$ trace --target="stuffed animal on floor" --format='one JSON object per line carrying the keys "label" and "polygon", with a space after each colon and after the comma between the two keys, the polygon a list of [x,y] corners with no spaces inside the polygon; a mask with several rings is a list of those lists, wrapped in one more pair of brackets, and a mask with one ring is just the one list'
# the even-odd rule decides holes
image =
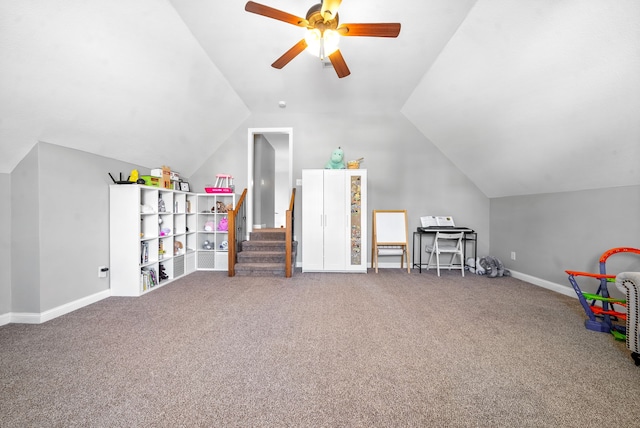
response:
{"label": "stuffed animal on floor", "polygon": [[510,271],[504,268],[502,261],[495,257],[489,256],[480,259],[480,265],[485,271],[487,276],[492,278],[497,277],[507,276],[511,276]]}
{"label": "stuffed animal on floor", "polygon": [[339,147],[332,152],[330,160],[325,164],[325,169],[345,169],[346,167],[344,161],[344,151]]}
{"label": "stuffed animal on floor", "polygon": [[481,266],[480,262],[480,258],[476,258],[475,260],[472,258],[468,258],[466,263],[468,268],[471,273],[476,273],[474,274],[482,275],[486,274],[486,273],[485,269]]}

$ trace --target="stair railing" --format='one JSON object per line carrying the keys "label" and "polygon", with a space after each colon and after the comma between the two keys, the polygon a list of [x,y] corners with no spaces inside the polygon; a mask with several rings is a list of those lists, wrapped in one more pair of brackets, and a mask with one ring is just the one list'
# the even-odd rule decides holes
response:
{"label": "stair railing", "polygon": [[234,209],[228,211],[228,239],[229,243],[228,252],[228,276],[231,277],[235,276],[235,265],[237,261],[237,254],[241,246],[247,231],[246,218],[246,206],[244,203],[247,191],[246,187],[240,197]]}
{"label": "stair railing", "polygon": [[293,242],[294,220],[294,214],[295,200],[296,188],[293,188],[292,190],[289,208],[286,212],[285,247],[285,257],[286,261],[285,266],[285,277],[289,278],[292,277],[293,269],[292,250]]}

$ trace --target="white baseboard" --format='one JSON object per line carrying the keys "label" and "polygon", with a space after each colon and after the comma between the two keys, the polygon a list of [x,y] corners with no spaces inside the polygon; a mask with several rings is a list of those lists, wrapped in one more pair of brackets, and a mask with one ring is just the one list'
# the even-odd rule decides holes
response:
{"label": "white baseboard", "polygon": [[[570,297],[577,298],[576,294],[572,287],[562,285],[538,278],[533,276],[510,270],[512,277],[532,284]],[[381,262],[378,267],[382,269],[387,268],[391,268],[400,269],[400,262]],[[418,270],[418,268],[412,268],[412,270]],[[423,267],[423,271],[427,268]]]}
{"label": "white baseboard", "polygon": [[555,283],[525,274],[516,271],[510,270],[511,276],[517,279],[539,286],[543,288],[548,289],[573,298],[578,298],[575,292],[572,287],[570,287]]}
{"label": "white baseboard", "polygon": [[40,313],[26,313],[14,312],[0,315],[0,326],[11,323],[38,324],[48,321],[94,303],[111,296],[111,290],[109,289],[94,294]]}
{"label": "white baseboard", "polygon": [[[399,262],[378,262],[378,267],[383,269],[385,268],[389,268],[400,269],[401,267]],[[371,268],[371,263],[367,263],[367,268]],[[403,269],[407,270],[406,269],[406,264],[403,264]],[[413,267],[410,266],[412,269],[413,271]]]}
{"label": "white baseboard", "polygon": [[[111,296],[111,290],[108,289],[63,305],[41,313],[12,313],[0,314],[0,326],[12,323],[39,324],[53,319],[94,303]],[[576,294],[572,288],[515,271],[510,270],[512,277],[570,297],[577,298]],[[400,268],[400,263],[379,263],[379,268]],[[301,263],[297,265],[301,268]]]}
{"label": "white baseboard", "polygon": [[[576,294],[572,287],[562,285],[538,278],[533,276],[510,270],[512,277],[532,284],[571,297],[578,299]],[[379,262],[379,268],[383,269],[386,268],[400,269],[400,262]],[[418,270],[418,268],[413,268],[412,266],[411,270]],[[368,263],[366,267],[370,268],[370,263]],[[301,268],[301,262],[297,265]],[[423,271],[427,268],[423,267]]]}
{"label": "white baseboard", "polygon": [[11,313],[7,313],[5,314],[0,314],[0,326],[2,326],[10,323],[11,321]]}

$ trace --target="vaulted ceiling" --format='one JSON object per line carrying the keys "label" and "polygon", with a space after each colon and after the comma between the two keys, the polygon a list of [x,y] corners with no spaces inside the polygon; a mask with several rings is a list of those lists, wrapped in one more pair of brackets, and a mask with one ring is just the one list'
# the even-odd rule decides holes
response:
{"label": "vaulted ceiling", "polygon": [[[371,113],[402,113],[489,197],[640,184],[640,4],[637,0],[344,0],[339,10],[341,22],[401,22],[402,29],[398,39],[358,37],[342,38],[340,49],[352,73],[342,80],[318,59],[303,53],[280,71],[269,65],[304,36],[301,28],[244,11],[245,1],[185,0],[118,0],[89,2],[77,0],[0,0],[0,173],[9,173],[37,141],[45,141],[135,163],[156,165],[169,163],[187,174],[194,166],[192,153],[212,153],[212,142],[222,143],[250,114],[277,112],[279,100],[287,101],[287,112],[308,114],[344,112]],[[315,0],[259,0],[264,4],[303,17]],[[172,159],[150,156],[148,144],[155,144]]]}

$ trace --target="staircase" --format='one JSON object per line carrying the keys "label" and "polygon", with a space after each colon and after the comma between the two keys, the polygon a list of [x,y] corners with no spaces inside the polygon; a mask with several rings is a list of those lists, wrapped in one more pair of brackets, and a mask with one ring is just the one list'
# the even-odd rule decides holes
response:
{"label": "staircase", "polygon": [[[241,249],[237,254],[237,262],[235,266],[235,272],[236,276],[260,276],[285,277],[285,229],[274,228],[272,229],[257,229],[250,233],[250,241],[242,241]],[[297,241],[292,242],[292,262],[294,266],[297,252]]]}

